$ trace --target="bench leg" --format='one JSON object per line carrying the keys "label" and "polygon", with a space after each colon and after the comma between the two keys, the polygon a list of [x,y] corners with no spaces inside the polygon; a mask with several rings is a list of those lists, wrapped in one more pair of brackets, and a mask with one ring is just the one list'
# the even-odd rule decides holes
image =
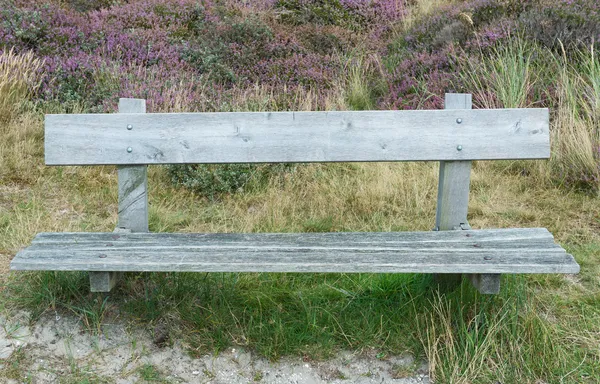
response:
{"label": "bench leg", "polygon": [[117,284],[118,280],[122,277],[123,273],[121,272],[89,272],[90,286],[91,292],[108,292]]}
{"label": "bench leg", "polygon": [[468,276],[471,282],[476,289],[482,294],[498,294],[500,291],[500,280],[501,274],[469,274]]}

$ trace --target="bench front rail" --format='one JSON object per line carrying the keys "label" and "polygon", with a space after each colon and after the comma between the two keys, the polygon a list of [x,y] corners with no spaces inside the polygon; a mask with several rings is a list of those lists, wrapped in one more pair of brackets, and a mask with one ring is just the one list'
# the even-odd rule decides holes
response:
{"label": "bench front rail", "polygon": [[[31,246],[18,253],[10,264],[12,270],[63,270],[90,271],[91,291],[108,291],[113,287],[120,272],[133,271],[258,272],[365,272],[378,273],[411,272],[458,276],[465,273],[482,293],[498,293],[501,273],[577,273],[580,265],[555,242],[552,234],[543,228],[471,230],[467,221],[471,160],[530,159],[548,158],[550,154],[548,109],[528,109],[471,110],[471,96],[467,94],[446,94],[446,110],[426,111],[305,112],[145,114],[145,100],[121,99],[117,114],[46,115],[45,152],[47,165],[117,165],[119,181],[119,224],[113,233],[41,233],[35,237]],[[441,161],[435,232],[250,234],[178,234],[148,233],[147,164],[378,161],[426,161]]]}

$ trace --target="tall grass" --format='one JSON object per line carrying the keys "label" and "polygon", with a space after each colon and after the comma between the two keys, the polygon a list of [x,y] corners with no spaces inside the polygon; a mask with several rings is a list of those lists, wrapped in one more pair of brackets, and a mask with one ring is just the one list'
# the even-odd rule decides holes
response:
{"label": "tall grass", "polygon": [[350,109],[355,110],[369,110],[376,109],[376,100],[381,90],[385,74],[379,57],[375,54],[368,55],[364,54],[357,54],[356,56],[348,60],[345,66],[343,76],[344,83],[340,85],[344,90],[346,101]]}
{"label": "tall grass", "polygon": [[551,164],[554,168],[554,174],[562,183],[591,188],[600,194],[600,60],[592,45],[589,49],[579,49],[574,54],[575,60],[570,59],[563,49],[563,55],[554,56],[558,100],[551,129],[553,155]]}
{"label": "tall grass", "polygon": [[540,53],[540,49],[536,45],[514,37],[506,43],[499,46],[492,47],[489,52],[483,52],[478,56],[460,60],[463,64],[459,75],[466,88],[472,90],[475,106],[482,108],[525,108],[531,106],[531,94],[537,81],[538,71],[533,66],[532,57]]}
{"label": "tall grass", "polygon": [[422,19],[426,16],[432,13],[439,8],[445,5],[453,3],[453,0],[417,0],[413,1],[406,1],[407,5],[408,4],[405,15],[402,19],[400,25],[404,31],[408,30],[414,26],[418,21]]}
{"label": "tall grass", "polygon": [[16,53],[12,48],[9,50],[5,48],[0,53],[0,122],[6,122],[12,119],[18,111],[21,105],[22,101],[27,100],[31,94],[37,89],[40,83],[38,73],[43,63],[30,52],[22,53]]}
{"label": "tall grass", "polygon": [[531,163],[515,162],[509,168],[537,176],[540,181],[556,183],[564,186],[587,189],[596,193],[600,192],[600,68],[598,53],[592,47],[585,49],[580,48],[568,53],[564,50],[561,55],[514,36],[502,45],[491,48],[479,56],[466,59],[457,58],[461,64],[460,78],[464,87],[473,93],[475,106],[483,108],[517,108],[536,107],[536,102],[543,98],[550,107],[551,117],[550,131],[552,155],[550,161]]}

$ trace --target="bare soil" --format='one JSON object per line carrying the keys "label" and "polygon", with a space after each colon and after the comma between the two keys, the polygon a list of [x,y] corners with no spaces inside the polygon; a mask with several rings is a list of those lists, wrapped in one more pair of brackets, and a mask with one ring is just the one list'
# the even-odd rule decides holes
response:
{"label": "bare soil", "polygon": [[264,359],[243,348],[234,347],[216,355],[206,355],[195,359],[185,352],[182,341],[172,341],[162,344],[156,342],[156,336],[143,329],[133,329],[125,324],[103,324],[99,332],[89,332],[77,318],[47,314],[32,324],[27,313],[21,312],[8,318],[0,316],[0,377],[0,383],[20,383],[26,378],[35,383],[81,382],[134,383],[153,382],[176,383],[295,383],[299,384],[328,383],[391,383],[406,384],[429,383],[426,364],[417,364],[411,356],[383,356],[374,350],[360,353],[342,352],[332,359],[324,362],[304,361],[300,358],[284,358],[275,362]]}

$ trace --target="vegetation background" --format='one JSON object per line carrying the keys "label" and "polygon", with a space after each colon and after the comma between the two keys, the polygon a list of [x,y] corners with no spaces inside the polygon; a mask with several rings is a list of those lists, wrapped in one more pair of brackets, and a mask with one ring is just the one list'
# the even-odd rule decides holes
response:
{"label": "vegetation background", "polygon": [[[600,4],[593,0],[550,1],[546,0],[265,0],[255,1],[217,0],[54,0],[46,2],[3,0],[0,15],[0,311],[7,314],[26,308],[37,317],[47,311],[74,312],[92,332],[100,332],[102,322],[119,317],[138,325],[166,324],[172,339],[185,337],[186,347],[193,354],[218,351],[230,345],[244,345],[272,359],[290,354],[323,360],[341,348],[359,350],[373,347],[385,353],[409,352],[429,360],[431,377],[441,383],[504,382],[597,382],[600,372],[600,105]],[[439,294],[425,275],[312,274],[128,274],[122,286],[109,296],[88,293],[85,273],[7,273],[9,259],[39,231],[112,231],[117,215],[115,167],[45,167],[43,159],[43,115],[49,113],[115,113],[119,97],[147,98],[148,112],[302,110],[441,109],[445,92],[472,92],[475,108],[549,107],[551,111],[552,158],[548,161],[478,162],[473,167],[469,221],[474,228],[547,226],[583,267],[579,276],[505,276],[501,296],[482,297],[466,284],[454,292]],[[434,221],[438,165],[430,163],[182,166],[150,168],[150,226],[152,231],[214,232],[369,231],[430,230]],[[4,364],[0,376],[24,379],[17,360]]]}

